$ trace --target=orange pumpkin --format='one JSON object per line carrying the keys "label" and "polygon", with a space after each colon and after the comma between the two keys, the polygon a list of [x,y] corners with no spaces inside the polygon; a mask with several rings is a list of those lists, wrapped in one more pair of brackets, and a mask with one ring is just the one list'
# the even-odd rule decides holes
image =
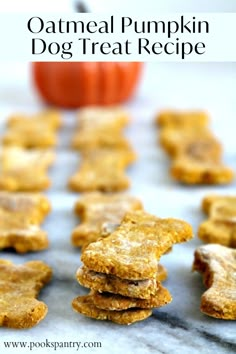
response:
{"label": "orange pumpkin", "polygon": [[43,99],[49,104],[66,108],[75,108],[88,105],[109,105],[121,103],[129,98],[133,93],[136,87],[140,74],[142,64],[135,62],[45,62],[36,62],[32,64],[33,78],[35,85]]}

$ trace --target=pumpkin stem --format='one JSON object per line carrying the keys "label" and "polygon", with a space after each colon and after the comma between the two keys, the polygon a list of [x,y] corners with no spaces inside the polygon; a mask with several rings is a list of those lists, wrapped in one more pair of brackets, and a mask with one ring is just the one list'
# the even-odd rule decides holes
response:
{"label": "pumpkin stem", "polygon": [[90,12],[89,9],[89,7],[87,3],[83,0],[80,0],[75,3],[75,8],[76,12],[82,13],[86,13]]}

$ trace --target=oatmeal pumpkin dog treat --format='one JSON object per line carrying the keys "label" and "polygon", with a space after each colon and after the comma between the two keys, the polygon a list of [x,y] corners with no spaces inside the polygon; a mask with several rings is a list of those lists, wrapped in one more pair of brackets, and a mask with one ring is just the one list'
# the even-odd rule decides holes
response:
{"label": "oatmeal pumpkin dog treat", "polygon": [[124,217],[120,226],[109,236],[89,245],[83,252],[81,259],[85,266],[91,270],[107,274],[111,274],[124,279],[139,280],[152,278],[156,276],[158,260],[165,253],[176,243],[184,242],[192,238],[192,227],[187,223],[177,219],[162,219],[149,214],[143,211],[129,212]]}
{"label": "oatmeal pumpkin dog treat", "polygon": [[160,284],[155,294],[151,295],[149,299],[142,299],[127,297],[121,295],[108,293],[92,292],[89,294],[93,296],[93,301],[96,307],[106,310],[118,310],[116,311],[126,310],[130,308],[139,308],[146,309],[150,308],[152,309],[161,307],[169,303],[172,299],[169,291]]}
{"label": "oatmeal pumpkin dog treat", "polygon": [[199,238],[205,242],[210,243],[215,243],[224,245],[229,247],[236,248],[236,197],[232,196],[213,195],[209,195],[204,198],[202,202],[202,209],[209,217],[207,220],[201,223],[198,230],[198,234]]}
{"label": "oatmeal pumpkin dog treat", "polygon": [[74,246],[83,247],[96,240],[100,237],[109,235],[110,224],[115,225],[120,223],[126,212],[134,210],[142,209],[142,203],[136,198],[123,194],[105,194],[98,192],[92,192],[83,195],[76,203],[74,208],[76,215],[78,215],[80,219],[80,224],[73,230],[71,239]]}
{"label": "oatmeal pumpkin dog treat", "polygon": [[[151,215],[143,211],[134,211],[126,214],[123,219],[120,225],[108,236],[88,245],[83,251],[81,259],[84,264],[77,272],[77,279],[83,285],[92,289],[89,295],[74,299],[72,305],[75,310],[89,317],[100,319],[107,319],[122,324],[130,324],[150,316],[153,308],[163,306],[171,301],[171,296],[167,289],[162,286],[160,281],[166,278],[166,274],[165,269],[158,264],[160,257],[170,249],[174,243],[186,241],[192,237],[192,230],[189,224],[177,219],[161,219]],[[140,310],[145,310],[146,315],[142,316]]]}
{"label": "oatmeal pumpkin dog treat", "polygon": [[236,250],[220,245],[214,244],[210,244],[199,247],[195,252],[195,257],[193,265],[193,269],[203,274],[204,285],[209,289],[202,295],[201,302],[201,311],[206,314],[213,317],[228,320],[236,320]]}
{"label": "oatmeal pumpkin dog treat", "polygon": [[152,296],[156,294],[157,290],[161,282],[167,279],[167,271],[162,265],[158,264],[156,276],[152,278],[143,280],[136,280],[134,281],[120,278],[112,275],[96,272],[89,270],[86,266],[81,266],[77,271],[76,276],[79,283],[85,287],[91,289],[100,293],[107,292],[114,294],[118,294],[122,295],[126,297],[131,297],[141,299],[148,299]]}
{"label": "oatmeal pumpkin dog treat", "polygon": [[21,265],[15,265],[9,261],[1,259],[0,264],[0,326],[23,329],[24,328],[30,328],[38,324],[42,320],[43,320],[47,313],[47,308],[46,304],[36,299],[37,296],[42,287],[50,281],[52,274],[52,270],[48,265],[41,261],[31,261]]}
{"label": "oatmeal pumpkin dog treat", "polygon": [[30,116],[20,115],[14,115],[9,118],[7,122],[7,129],[2,139],[2,143],[5,145],[11,145],[23,147],[28,148],[47,148],[56,145],[57,140],[56,135],[57,131],[61,125],[61,118],[59,112],[55,111],[47,111],[34,115]]}
{"label": "oatmeal pumpkin dog treat", "polygon": [[46,189],[50,186],[50,181],[47,175],[47,170],[54,160],[55,156],[53,152],[48,150],[28,150],[17,147],[6,147],[1,149],[0,150],[0,163],[1,167],[0,172],[0,190],[13,191],[40,191]]}
{"label": "oatmeal pumpkin dog treat", "polygon": [[102,108],[100,107],[89,107],[80,110],[78,115],[77,122],[77,128],[73,138],[71,144],[73,148],[81,150],[97,148],[122,148],[122,149],[131,147],[130,146],[127,140],[123,135],[123,128],[127,125],[129,121],[129,117],[127,113],[122,110],[124,109],[117,107]]}
{"label": "oatmeal pumpkin dog treat", "polygon": [[122,311],[114,311],[104,310],[100,309],[94,305],[93,298],[91,294],[86,296],[80,296],[74,299],[72,303],[74,310],[88,317],[93,318],[99,320],[109,320],[118,324],[124,324],[129,325],[135,322],[143,320],[151,316],[153,310],[149,309],[139,309],[135,308]]}
{"label": "oatmeal pumpkin dog treat", "polygon": [[222,146],[210,131],[207,125],[208,121],[207,115],[201,112],[172,112],[162,112],[157,119],[157,124],[161,127],[160,136],[160,144],[170,156],[172,160],[170,172],[172,177],[178,181],[187,184],[226,184],[231,182],[234,178],[233,171],[222,163]]}
{"label": "oatmeal pumpkin dog treat", "polygon": [[173,158],[179,154],[187,154],[192,153],[197,158],[205,158],[210,151],[210,155],[213,161],[217,161],[221,158],[222,154],[222,146],[212,134],[209,130],[204,127],[195,127],[187,126],[183,129],[179,128],[164,128],[160,130],[159,139],[160,144],[162,147],[171,158]]}
{"label": "oatmeal pumpkin dog treat", "polygon": [[161,128],[180,128],[191,127],[193,126],[199,128],[204,128],[208,126],[209,122],[209,118],[207,114],[205,112],[201,111],[181,111],[167,110],[160,112],[157,116],[155,122]]}
{"label": "oatmeal pumpkin dog treat", "polygon": [[47,233],[40,229],[39,225],[44,219],[49,212],[51,208],[50,204],[47,198],[39,194],[32,194],[0,192],[0,249],[9,248],[14,248],[17,252],[22,253],[30,251],[37,251],[42,250],[48,247]]}
{"label": "oatmeal pumpkin dog treat", "polygon": [[86,150],[82,155],[82,160],[78,172],[73,175],[69,180],[68,186],[72,190],[80,192],[98,191],[109,192],[125,190],[130,186],[130,182],[124,171],[136,158],[135,153],[131,150],[122,150],[97,149],[93,150]]}
{"label": "oatmeal pumpkin dog treat", "polygon": [[234,175],[232,169],[227,167],[223,163],[219,162],[207,161],[197,161],[197,159],[190,156],[179,156],[175,161],[174,159],[171,169],[171,176],[177,181],[186,184],[228,184],[232,182],[234,178]]}

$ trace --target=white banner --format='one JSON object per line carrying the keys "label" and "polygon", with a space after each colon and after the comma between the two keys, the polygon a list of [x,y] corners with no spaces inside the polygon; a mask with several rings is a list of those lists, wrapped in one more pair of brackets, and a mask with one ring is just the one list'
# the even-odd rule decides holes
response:
{"label": "white banner", "polygon": [[214,14],[208,13],[155,15],[151,14],[137,15],[107,14],[89,13],[85,14],[77,13],[53,13],[48,14],[42,13],[33,14],[27,13],[0,13],[0,25],[1,61],[169,61],[214,62],[236,62],[236,13],[228,13]]}

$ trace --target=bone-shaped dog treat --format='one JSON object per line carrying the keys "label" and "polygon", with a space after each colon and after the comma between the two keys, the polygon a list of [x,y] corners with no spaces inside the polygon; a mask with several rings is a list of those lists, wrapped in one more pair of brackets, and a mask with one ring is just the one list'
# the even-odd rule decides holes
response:
{"label": "bone-shaped dog treat", "polygon": [[223,164],[222,159],[222,148],[220,142],[210,132],[207,127],[208,119],[206,114],[199,112],[163,112],[157,119],[157,124],[161,127],[160,142],[162,146],[173,159],[171,166],[170,173],[173,178],[181,183],[190,184],[226,184],[232,182],[234,175],[232,170]]}
{"label": "bone-shaped dog treat", "polygon": [[199,238],[205,242],[210,243],[216,243],[235,248],[236,246],[236,197],[231,196],[209,195],[204,198],[202,204],[202,208],[205,213],[209,215],[208,219],[200,224],[198,231]]}
{"label": "bone-shaped dog treat", "polygon": [[113,107],[106,107],[92,106],[94,107],[89,107],[81,109],[77,117],[78,127],[85,129],[92,129],[92,126],[96,128],[106,126],[112,129],[121,129],[125,127],[129,123],[130,119],[129,115],[120,107],[115,106]]}
{"label": "bone-shaped dog treat", "polygon": [[129,180],[124,171],[126,167],[136,159],[136,156],[133,151],[125,150],[98,149],[86,151],[82,156],[82,161],[78,172],[71,177],[69,181],[69,188],[75,191],[82,192],[94,191],[98,190],[108,192],[124,190],[128,188],[130,184]]}
{"label": "bone-shaped dog treat", "polygon": [[46,173],[49,166],[53,163],[55,156],[53,152],[48,150],[26,150],[21,148],[15,147],[9,147],[0,149],[0,190],[15,191],[38,191],[46,189],[50,186],[50,181]]}
{"label": "bone-shaped dog treat", "polygon": [[44,249],[48,247],[47,233],[40,229],[39,225],[51,209],[50,204],[47,198],[38,194],[29,194],[19,193],[15,194],[6,192],[0,192],[0,249],[9,248],[14,248],[17,252],[22,253]]}
{"label": "bone-shaped dog treat", "polygon": [[167,128],[160,129],[159,140],[161,146],[168,154],[172,158],[176,157],[179,154],[190,155],[195,158],[202,159],[206,160],[207,156],[210,157],[214,161],[220,161],[222,154],[222,145],[218,141],[208,129],[204,127],[193,126],[189,125],[190,126],[175,128],[176,127]]}
{"label": "bone-shaped dog treat", "polygon": [[129,297],[125,297],[121,295],[108,293],[103,293],[91,291],[91,295],[93,296],[93,301],[96,307],[104,310],[117,311],[126,310],[130,308],[139,308],[143,309],[154,308],[158,308],[166,305],[172,301],[172,298],[168,290],[161,285],[160,285],[155,294],[148,299],[141,299]]}
{"label": "bone-shaped dog treat", "polygon": [[205,112],[199,111],[174,111],[171,110],[167,111],[163,111],[158,114],[156,118],[156,123],[159,127],[164,128],[168,127],[169,128],[180,128],[191,127],[193,126],[198,128],[199,127],[207,127],[209,120],[208,116]]}
{"label": "bone-shaped dog treat", "polygon": [[107,292],[115,294],[119,294],[124,296],[142,299],[149,299],[154,295],[155,295],[160,286],[160,282],[166,280],[167,276],[167,271],[162,265],[158,264],[157,272],[154,278],[143,280],[132,280],[122,279],[112,275],[101,273],[95,272],[90,270],[84,266],[80,267],[77,271],[76,276],[79,283],[85,287],[90,288],[96,291],[101,292]]}
{"label": "bone-shaped dog treat", "polygon": [[75,203],[75,212],[80,218],[80,223],[74,230],[72,234],[72,244],[79,247],[85,246],[92,242],[96,241],[100,237],[109,235],[109,224],[113,224],[115,225],[120,223],[126,212],[134,210],[142,209],[142,204],[138,199],[124,194],[105,194],[96,192],[85,194]]}
{"label": "bone-shaped dog treat", "polygon": [[48,128],[55,130],[59,129],[61,127],[62,123],[61,116],[59,112],[60,111],[52,110],[47,110],[39,113],[30,115],[20,114],[15,114],[10,116],[7,121],[7,127],[11,127],[23,125],[32,125],[39,123],[43,123],[47,124]]}
{"label": "bone-shaped dog treat", "polygon": [[40,261],[31,261],[21,265],[15,265],[11,262],[6,260],[0,260],[0,326],[4,326],[14,328],[30,328],[38,324],[47,314],[47,308],[46,304],[36,299],[36,297],[42,287],[50,281],[52,274],[51,267]]}
{"label": "bone-shaped dog treat", "polygon": [[126,138],[122,136],[123,127],[128,124],[129,119],[128,115],[120,108],[115,107],[113,108],[103,108],[96,107],[92,108],[86,108],[80,111],[78,115],[78,126],[76,131],[72,140],[72,148],[83,150],[83,149],[102,148],[131,148]]}
{"label": "bone-shaped dog treat", "polygon": [[202,273],[205,285],[209,289],[202,295],[201,302],[201,311],[210,316],[222,319],[231,320],[236,320],[236,251],[227,247],[215,244],[200,246],[195,252],[195,257],[193,265],[193,269]]}
{"label": "bone-shaped dog treat", "polygon": [[208,161],[200,160],[190,155],[179,155],[173,162],[171,166],[170,172],[172,177],[177,181],[186,184],[227,184],[231,183],[234,178],[234,174],[231,168],[229,168],[220,162]]}
{"label": "bone-shaped dog treat", "polygon": [[10,145],[19,146],[27,148],[45,148],[50,147],[55,145],[57,141],[56,134],[56,130],[61,126],[61,120],[59,112],[53,111],[46,111],[35,115],[30,116],[20,115],[15,115],[10,117],[7,122],[7,130],[3,136],[2,141],[4,145]]}
{"label": "bone-shaped dog treat", "polygon": [[109,236],[94,243],[89,244],[82,254],[81,259],[85,266],[91,270],[102,273],[111,274],[124,279],[139,280],[147,279],[155,277],[157,270],[157,264],[159,259],[173,244],[186,241],[192,238],[192,229],[190,225],[183,221],[175,219],[162,219],[141,211],[127,213],[119,227]]}
{"label": "bone-shaped dog treat", "polygon": [[102,310],[95,306],[92,295],[87,295],[85,296],[80,296],[74,299],[72,303],[74,310],[84,315],[95,319],[102,320],[109,320],[116,323],[121,324],[128,325],[138,321],[144,320],[153,314],[151,309],[130,309],[122,311],[116,311]]}

